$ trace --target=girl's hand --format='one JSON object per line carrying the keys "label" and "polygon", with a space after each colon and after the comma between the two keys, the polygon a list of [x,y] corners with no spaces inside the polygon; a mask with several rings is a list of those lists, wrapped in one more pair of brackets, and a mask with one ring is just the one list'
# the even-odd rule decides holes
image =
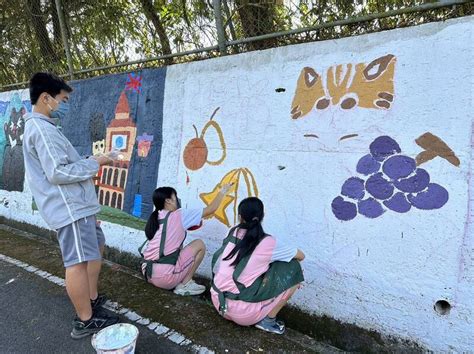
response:
{"label": "girl's hand", "polygon": [[224,196],[228,194],[229,190],[233,187],[234,183],[228,183],[224,185],[223,185],[220,190],[219,193]]}
{"label": "girl's hand", "polygon": [[224,198],[228,193],[234,185],[234,183],[228,183],[221,186],[220,190],[217,195],[212,202],[212,203],[207,206],[203,211],[203,217],[205,218],[213,214],[217,209],[222,202]]}
{"label": "girl's hand", "polygon": [[299,249],[298,248],[297,253],[294,258],[301,262],[302,261],[305,259],[305,254]]}

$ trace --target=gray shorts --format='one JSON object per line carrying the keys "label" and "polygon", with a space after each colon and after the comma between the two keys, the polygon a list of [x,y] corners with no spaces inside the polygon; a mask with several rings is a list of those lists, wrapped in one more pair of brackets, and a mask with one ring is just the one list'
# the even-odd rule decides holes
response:
{"label": "gray shorts", "polygon": [[64,266],[69,267],[79,263],[101,259],[100,247],[105,244],[105,237],[100,225],[98,225],[95,215],[78,220],[57,230],[57,237],[60,245]]}

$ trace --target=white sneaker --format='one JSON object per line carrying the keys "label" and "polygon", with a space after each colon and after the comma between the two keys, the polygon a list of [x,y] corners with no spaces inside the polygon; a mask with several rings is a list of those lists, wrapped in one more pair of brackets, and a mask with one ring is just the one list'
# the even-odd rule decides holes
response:
{"label": "white sneaker", "polygon": [[203,293],[206,289],[206,287],[202,285],[200,285],[194,282],[194,280],[190,280],[185,284],[178,284],[174,290],[174,293],[178,295],[186,296],[191,295],[198,295]]}

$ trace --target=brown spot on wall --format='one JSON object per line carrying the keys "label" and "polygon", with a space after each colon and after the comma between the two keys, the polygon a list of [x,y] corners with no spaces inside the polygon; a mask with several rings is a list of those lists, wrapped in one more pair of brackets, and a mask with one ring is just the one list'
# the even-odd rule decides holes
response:
{"label": "brown spot on wall", "polygon": [[322,99],[321,99],[317,102],[316,107],[321,110],[326,109],[329,105],[331,100],[324,98]]}
{"label": "brown spot on wall", "polygon": [[296,113],[292,115],[292,119],[296,119],[300,117],[302,114],[303,113],[300,112]]}
{"label": "brown spot on wall", "polygon": [[306,137],[319,138],[319,136],[315,134],[304,134],[304,137]]}
{"label": "brown spot on wall", "polygon": [[[379,58],[378,58],[373,61],[367,65],[367,66],[364,70],[364,75],[367,80],[371,80],[375,79],[379,76],[387,69],[388,65],[394,56],[390,54],[387,55]],[[371,74],[368,72],[377,66],[377,70],[375,73]]]}
{"label": "brown spot on wall", "polygon": [[389,109],[390,107],[390,103],[384,100],[377,100],[375,103],[377,106],[382,108]]}
{"label": "brown spot on wall", "polygon": [[381,92],[378,94],[378,98],[379,97],[390,102],[394,102],[393,101],[394,96],[391,94],[387,92]]}
{"label": "brown spot on wall", "polygon": [[319,76],[314,69],[309,67],[305,67],[304,69],[304,73],[305,83],[308,88],[312,87],[318,80],[319,78]]}
{"label": "brown spot on wall", "polygon": [[342,136],[339,140],[340,141],[348,139],[355,137],[359,136],[357,135],[359,134],[350,134]]}
{"label": "brown spot on wall", "polygon": [[420,153],[416,158],[417,163],[418,165],[425,162],[430,160],[437,156],[445,159],[449,162],[455,166],[460,166],[460,161],[453,151],[442,139],[435,135],[429,132],[427,132],[420,136],[415,141],[419,146],[426,150]]}
{"label": "brown spot on wall", "polygon": [[357,101],[353,98],[347,98],[342,101],[341,106],[344,109],[352,109],[357,103]]}
{"label": "brown spot on wall", "polygon": [[425,150],[426,151],[423,151],[416,156],[416,162],[417,166],[421,165],[421,164],[433,159],[438,155],[437,153],[433,151],[429,151]]}

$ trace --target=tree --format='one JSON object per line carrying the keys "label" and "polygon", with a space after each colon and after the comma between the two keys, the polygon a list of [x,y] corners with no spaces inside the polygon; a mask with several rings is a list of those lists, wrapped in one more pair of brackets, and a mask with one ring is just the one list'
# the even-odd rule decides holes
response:
{"label": "tree", "polygon": [[37,43],[39,44],[40,52],[43,57],[47,57],[51,58],[52,63],[55,64],[59,62],[59,58],[49,37],[49,34],[46,28],[46,24],[43,19],[44,15],[43,10],[41,6],[40,0],[27,0],[28,11],[30,18],[30,22],[33,28]]}
{"label": "tree", "polygon": [[[144,12],[148,20],[152,22],[158,35],[159,36],[163,55],[168,55],[172,54],[169,39],[167,35],[164,27],[161,20],[156,11],[153,4],[152,0],[140,0]],[[170,58],[165,60],[165,64],[172,64],[173,60]]]}
{"label": "tree", "polygon": [[[273,2],[266,0],[255,0],[251,1],[247,0],[235,0],[243,33],[245,37],[254,37],[274,32],[276,28],[275,26],[276,8]],[[274,46],[276,43],[276,38],[264,40],[256,42],[252,42],[251,45],[254,49],[261,49]]]}

